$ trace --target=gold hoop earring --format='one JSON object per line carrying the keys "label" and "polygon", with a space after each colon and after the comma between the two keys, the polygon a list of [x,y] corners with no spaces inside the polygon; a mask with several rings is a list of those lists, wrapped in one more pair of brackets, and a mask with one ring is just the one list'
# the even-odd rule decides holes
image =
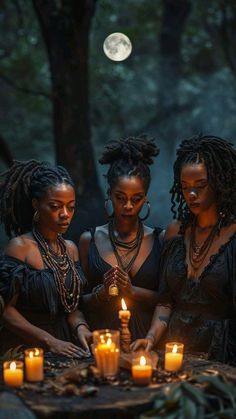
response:
{"label": "gold hoop earring", "polygon": [[111,208],[112,206],[112,202],[110,198],[106,198],[104,202],[104,207],[106,211],[107,215],[108,218],[112,218],[114,216],[114,212],[112,207],[112,212],[110,215],[108,211],[110,210],[108,208],[109,204],[109,200],[111,203]]}
{"label": "gold hoop earring", "polygon": [[37,223],[39,221],[40,215],[38,210],[37,209],[34,213],[33,218],[33,223]]}
{"label": "gold hoop earring", "polygon": [[144,221],[149,217],[151,209],[151,206],[149,201],[145,201],[145,202],[147,206],[147,214],[143,217],[141,218],[140,216],[140,220],[143,222]]}

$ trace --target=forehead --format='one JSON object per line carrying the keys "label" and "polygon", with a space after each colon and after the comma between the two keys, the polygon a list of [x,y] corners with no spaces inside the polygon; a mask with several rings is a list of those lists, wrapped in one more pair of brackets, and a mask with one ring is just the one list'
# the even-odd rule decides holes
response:
{"label": "forehead", "polygon": [[189,164],[185,164],[181,169],[180,176],[180,180],[183,181],[195,181],[204,179],[208,179],[208,175],[206,167],[204,163],[200,163],[196,164],[193,163]]}
{"label": "forehead", "polygon": [[141,193],[145,193],[145,190],[143,181],[140,177],[136,176],[119,176],[115,184],[112,189],[114,191],[118,191],[124,193],[134,193],[132,194]]}
{"label": "forehead", "polygon": [[65,183],[61,183],[54,186],[50,186],[47,190],[45,194],[46,195],[42,197],[42,199],[64,201],[71,201],[75,200],[75,193],[74,188],[70,185]]}

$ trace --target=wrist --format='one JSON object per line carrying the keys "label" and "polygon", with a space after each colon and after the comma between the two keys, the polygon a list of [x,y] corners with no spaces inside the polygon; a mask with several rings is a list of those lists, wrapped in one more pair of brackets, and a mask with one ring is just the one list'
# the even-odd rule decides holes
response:
{"label": "wrist", "polygon": [[152,332],[148,332],[146,336],[146,340],[147,338],[150,342],[151,341],[153,347],[155,344],[155,340],[156,342],[155,336]]}
{"label": "wrist", "polygon": [[87,328],[85,329],[90,330],[89,326],[86,321],[82,321],[78,322],[74,327],[73,329],[73,333],[76,337],[77,335],[78,329],[81,328]]}
{"label": "wrist", "polygon": [[104,285],[102,284],[99,285],[93,288],[92,292],[94,296],[96,302],[100,303],[101,302],[108,302],[110,300],[109,296],[108,296]]}

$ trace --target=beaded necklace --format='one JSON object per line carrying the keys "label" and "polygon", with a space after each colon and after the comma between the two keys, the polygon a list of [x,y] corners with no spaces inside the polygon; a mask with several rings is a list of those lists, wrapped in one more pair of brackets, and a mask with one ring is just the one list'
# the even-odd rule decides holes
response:
{"label": "beaded necklace", "polygon": [[212,228],[209,234],[203,243],[199,246],[196,242],[196,222],[192,225],[190,234],[189,251],[189,260],[192,267],[194,271],[197,271],[202,264],[213,242],[215,237],[219,230],[220,220],[212,227]]}
{"label": "beaded necklace", "polygon": [[[143,223],[139,220],[139,224],[138,229],[136,236],[132,241],[128,242],[124,242],[120,240],[115,236],[114,229],[114,222],[112,219],[108,224],[108,228],[109,238],[115,255],[118,263],[121,268],[127,273],[130,271],[136,259],[140,249],[144,234]],[[120,249],[126,249],[125,255],[121,254]],[[134,253],[130,260],[127,262],[129,256],[134,250]]]}
{"label": "beaded necklace", "polygon": [[[35,239],[38,244],[41,255],[44,263],[53,273],[57,290],[60,297],[61,302],[66,312],[70,313],[74,311],[77,307],[79,298],[80,288],[80,276],[74,265],[74,263],[68,253],[65,242],[61,235],[58,235],[57,240],[57,245],[59,251],[57,255],[50,247],[47,242],[44,238],[39,232],[39,231],[33,228],[32,232]],[[71,272],[71,283],[68,289],[65,285],[65,280],[69,272]]]}

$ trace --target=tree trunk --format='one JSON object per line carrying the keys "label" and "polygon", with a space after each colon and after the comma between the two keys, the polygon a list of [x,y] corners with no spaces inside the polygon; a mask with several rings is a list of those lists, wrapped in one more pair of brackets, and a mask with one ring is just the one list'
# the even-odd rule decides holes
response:
{"label": "tree trunk", "polygon": [[100,223],[104,217],[102,192],[99,185],[93,150],[90,138],[89,115],[88,70],[88,50],[90,25],[94,11],[96,0],[32,0],[41,28],[48,54],[51,73],[53,104],[53,116],[56,154],[57,163],[67,168],[74,180],[79,201],[79,217],[75,217],[74,224],[70,232],[77,240],[79,231],[85,227]]}
{"label": "tree trunk", "polygon": [[159,74],[160,80],[159,79],[160,93],[160,107],[168,110],[171,108],[175,109],[178,105],[178,90],[181,74],[182,60],[181,47],[182,37],[185,25],[191,9],[191,0],[162,0],[163,8],[162,22],[160,34],[160,70]]}

